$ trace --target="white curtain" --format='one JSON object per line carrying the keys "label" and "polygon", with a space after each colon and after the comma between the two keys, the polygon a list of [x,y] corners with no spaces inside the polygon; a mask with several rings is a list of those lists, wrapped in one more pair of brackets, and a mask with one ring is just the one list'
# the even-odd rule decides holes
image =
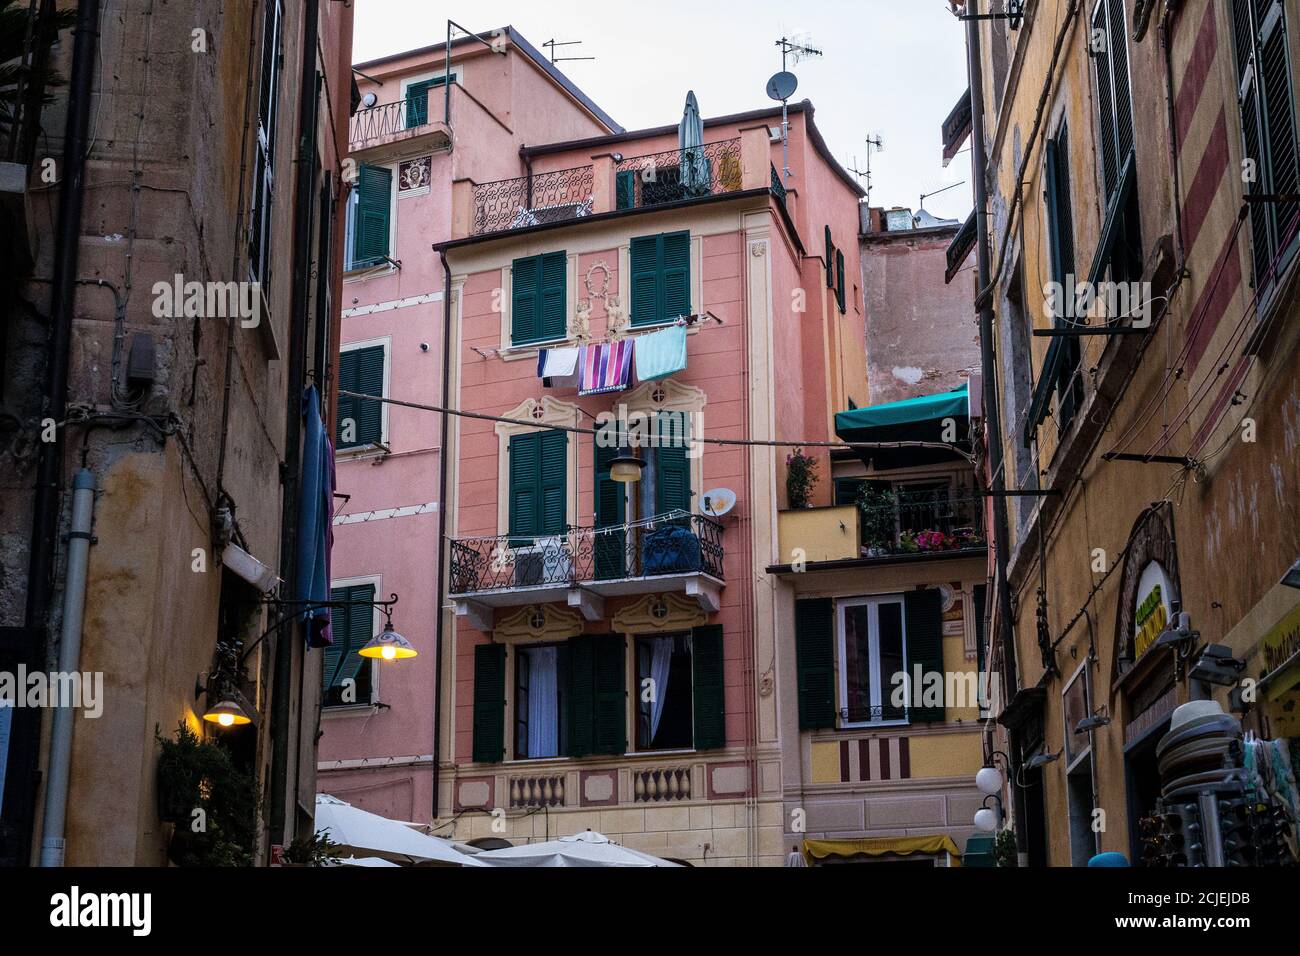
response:
{"label": "white curtain", "polygon": [[666,700],[674,641],[672,636],[653,638],[650,666],[650,676],[653,681],[654,694],[651,703],[650,728],[650,737],[652,742],[657,733]]}
{"label": "white curtain", "polygon": [[558,755],[558,693],[557,648],[553,647],[532,648],[528,653],[529,666],[528,701],[528,757],[552,757]]}

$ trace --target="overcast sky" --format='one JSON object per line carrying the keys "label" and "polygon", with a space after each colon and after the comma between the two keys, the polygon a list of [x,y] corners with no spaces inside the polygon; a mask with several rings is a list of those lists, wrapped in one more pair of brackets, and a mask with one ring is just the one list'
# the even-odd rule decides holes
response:
{"label": "overcast sky", "polygon": [[774,0],[683,0],[578,2],[574,0],[451,0],[356,0],[355,63],[444,40],[448,18],[480,33],[510,23],[539,50],[546,40],[582,40],[581,46],[561,48],[560,56],[595,56],[595,61],[562,62],[557,66],[618,122],[630,130],[678,122],[687,90],[693,88],[706,118],[768,106],[765,83],[782,65],[776,38],[805,33],[825,55],[792,66],[800,81],[794,99],[810,98],[816,108],[816,122],[840,163],[866,170],[867,135],[881,135],[885,150],[872,156],[872,205],[917,207],[919,196],[962,181],[968,182],[925,202],[932,214],[962,219],[970,212],[969,152],[962,152],[945,170],[941,163],[940,124],[966,87],[963,30],[942,0],[828,0],[781,3]]}

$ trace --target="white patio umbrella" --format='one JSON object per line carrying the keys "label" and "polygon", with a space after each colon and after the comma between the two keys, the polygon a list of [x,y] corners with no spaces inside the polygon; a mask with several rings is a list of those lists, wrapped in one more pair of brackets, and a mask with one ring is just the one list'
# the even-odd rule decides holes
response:
{"label": "white patio umbrella", "polygon": [[343,857],[332,860],[328,865],[334,867],[399,867],[400,864],[377,857]]}
{"label": "white patio umbrella", "polygon": [[459,852],[444,840],[421,833],[405,824],[360,809],[329,795],[317,794],[315,812],[316,832],[324,831],[333,842],[361,857],[377,857],[401,864],[432,864],[470,866],[483,866],[476,858]]}
{"label": "white patio umbrella", "polygon": [[694,91],[688,91],[682,119],[679,124],[679,145],[681,152],[681,184],[687,195],[696,195],[708,192],[710,188],[710,166],[703,147],[703,123]]}
{"label": "white patio umbrella", "polygon": [[550,841],[482,852],[475,859],[489,865],[511,867],[675,867],[679,864],[615,844],[602,834],[589,830],[582,833]]}

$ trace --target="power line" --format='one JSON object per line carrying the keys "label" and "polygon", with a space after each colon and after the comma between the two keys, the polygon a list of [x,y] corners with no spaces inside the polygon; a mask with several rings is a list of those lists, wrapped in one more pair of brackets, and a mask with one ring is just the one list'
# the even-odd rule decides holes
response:
{"label": "power line", "polygon": [[[957,455],[974,465],[974,456],[949,443],[921,441],[863,442],[800,440],[766,440],[694,437],[689,441],[703,444],[727,446],[786,447],[798,448],[811,447],[834,449],[865,449],[869,450],[917,448],[943,450]],[[349,397],[477,420],[533,427],[538,427],[540,422],[467,411],[367,394],[340,389],[338,394]],[[541,427],[579,434],[598,435],[601,429],[553,424],[547,424]]]}

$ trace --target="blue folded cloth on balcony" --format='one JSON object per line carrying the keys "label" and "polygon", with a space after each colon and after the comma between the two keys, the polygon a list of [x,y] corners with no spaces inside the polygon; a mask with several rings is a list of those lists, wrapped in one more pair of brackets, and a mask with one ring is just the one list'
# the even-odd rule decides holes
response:
{"label": "blue folded cloth on balcony", "polygon": [[635,370],[638,381],[649,381],[658,380],[684,370],[687,365],[687,331],[685,325],[673,325],[658,331],[637,337],[635,353]]}
{"label": "blue folded cloth on balcony", "polygon": [[701,551],[699,539],[688,527],[677,525],[668,525],[647,534],[642,545],[642,566],[644,575],[695,572],[701,569]]}

